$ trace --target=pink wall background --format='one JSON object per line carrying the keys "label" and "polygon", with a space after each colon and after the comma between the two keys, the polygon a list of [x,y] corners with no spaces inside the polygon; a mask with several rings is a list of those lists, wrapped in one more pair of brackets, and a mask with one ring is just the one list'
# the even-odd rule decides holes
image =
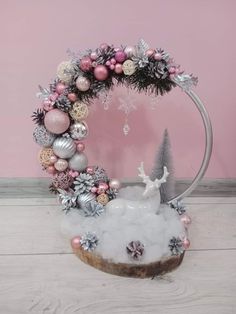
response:
{"label": "pink wall background", "polygon": [[[196,90],[206,105],[212,120],[214,135],[214,148],[211,162],[206,177],[236,177],[236,161],[235,124],[236,113],[235,78],[236,64],[235,24],[236,0],[161,0],[93,1],[63,0],[51,1],[10,0],[1,2],[0,27],[1,49],[0,67],[1,71],[0,82],[1,91],[0,132],[1,153],[0,158],[0,177],[35,177],[44,176],[37,161],[37,153],[39,148],[32,140],[33,124],[29,116],[39,103],[35,96],[38,84],[46,87],[54,76],[58,63],[67,58],[66,53],[67,48],[77,51],[97,47],[103,41],[115,44],[134,44],[142,37],[152,46],[165,48],[186,71],[199,76],[199,84]],[[203,130],[200,118],[192,104],[182,92],[177,89],[163,97],[155,110],[147,109],[149,101],[147,97],[137,96],[138,111],[132,113],[129,120],[131,128],[129,136],[124,137],[121,130],[124,116],[116,107],[117,91],[113,98],[113,105],[109,111],[104,111],[99,104],[93,107],[88,121],[90,128],[90,137],[87,141],[87,153],[91,164],[100,164],[109,170],[111,176],[128,177],[136,175],[136,168],[140,161],[144,160],[147,168],[150,169],[154,153],[160,142],[164,128],[168,127],[171,138],[177,177],[192,177],[199,167],[203,152]]]}

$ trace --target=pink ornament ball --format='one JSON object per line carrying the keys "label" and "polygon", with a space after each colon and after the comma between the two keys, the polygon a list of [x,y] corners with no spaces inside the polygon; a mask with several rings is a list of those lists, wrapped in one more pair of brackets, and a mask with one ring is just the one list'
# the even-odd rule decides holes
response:
{"label": "pink ornament ball", "polygon": [[107,62],[106,60],[106,66],[110,66],[111,64],[112,63],[108,60]]}
{"label": "pink ornament ball", "polygon": [[86,56],[82,58],[80,62],[80,69],[85,72],[87,72],[91,70],[92,66],[92,61],[90,57],[88,56]]}
{"label": "pink ornament ball", "polygon": [[120,189],[121,185],[121,182],[117,179],[111,179],[109,183],[110,188],[117,190]]}
{"label": "pink ornament ball", "polygon": [[189,248],[190,246],[190,240],[186,238],[185,237],[182,243],[185,250]]}
{"label": "pink ornament ball", "polygon": [[124,62],[125,61],[127,57],[124,51],[122,50],[118,51],[115,53],[115,60],[120,63]]}
{"label": "pink ornament ball", "polygon": [[54,175],[56,172],[56,170],[54,166],[49,166],[49,168],[48,166],[46,170],[48,174]]}
{"label": "pink ornament ball", "polygon": [[92,187],[91,190],[92,193],[96,193],[97,191],[97,187]]}
{"label": "pink ornament ball", "polygon": [[56,86],[56,92],[59,94],[63,94],[66,88],[65,84],[61,83],[58,83]]}
{"label": "pink ornament ball", "polygon": [[111,64],[116,64],[116,59],[114,58],[113,57],[110,61]]}
{"label": "pink ornament ball", "polygon": [[98,57],[96,51],[92,51],[94,52],[91,52],[90,56],[91,60],[95,61],[97,58]]}
{"label": "pink ornament ball", "polygon": [[47,130],[54,134],[61,134],[65,132],[68,128],[70,124],[70,120],[68,114],[58,109],[53,109],[49,111],[48,111],[45,116],[44,123]]}
{"label": "pink ornament ball", "polygon": [[53,109],[53,105],[50,100],[44,100],[43,103],[43,108],[45,111],[49,111]]}
{"label": "pink ornament ball", "polygon": [[57,163],[58,158],[54,155],[52,155],[49,160],[50,164],[53,165],[56,161]]}
{"label": "pink ornament ball", "polygon": [[186,214],[182,214],[180,219],[181,221],[186,227],[191,224],[191,218]]}
{"label": "pink ornament ball", "polygon": [[100,49],[104,51],[105,50],[110,46],[106,43],[103,43],[100,45]]}
{"label": "pink ornament ball", "polygon": [[169,73],[171,74],[175,74],[176,68],[174,67],[170,67],[168,70]]}
{"label": "pink ornament ball", "polygon": [[72,239],[71,240],[71,245],[73,249],[77,249],[80,248],[81,245],[80,240],[81,238],[78,236],[77,236]]}
{"label": "pink ornament ball", "polygon": [[156,52],[152,49],[148,49],[146,52],[146,54],[149,58],[150,57]]}
{"label": "pink ornament ball", "polygon": [[56,169],[57,170],[61,172],[61,171],[65,171],[68,167],[68,162],[66,160],[62,159],[58,159],[54,165],[54,166]]}
{"label": "pink ornament ball", "polygon": [[154,54],[154,58],[156,61],[160,61],[162,58],[161,54],[157,52],[157,53]]}
{"label": "pink ornament ball", "polygon": [[109,70],[114,70],[115,69],[115,65],[113,64],[111,64],[109,68],[111,69]]}
{"label": "pink ornament ball", "polygon": [[77,151],[79,152],[83,152],[85,148],[85,144],[81,142],[80,141],[77,145]]}
{"label": "pink ornament ball", "polygon": [[115,73],[120,74],[123,72],[122,64],[118,63],[115,65],[115,70],[114,68]]}
{"label": "pink ornament ball", "polygon": [[79,76],[76,80],[76,85],[79,90],[84,92],[87,91],[90,87],[90,83],[89,79],[85,78],[87,77]]}
{"label": "pink ornament ball", "polygon": [[77,95],[74,93],[69,93],[67,97],[68,97],[68,98],[71,102],[75,102],[77,99]]}
{"label": "pink ornament ball", "polygon": [[94,70],[94,75],[97,80],[102,81],[106,80],[109,74],[107,67],[103,65],[97,65]]}
{"label": "pink ornament ball", "polygon": [[97,190],[98,195],[99,194],[102,194],[106,192],[106,191],[109,187],[108,186],[105,182],[100,182],[102,183],[99,183]]}
{"label": "pink ornament ball", "polygon": [[94,168],[90,166],[86,168],[86,171],[87,173],[92,175],[93,173],[94,175]]}

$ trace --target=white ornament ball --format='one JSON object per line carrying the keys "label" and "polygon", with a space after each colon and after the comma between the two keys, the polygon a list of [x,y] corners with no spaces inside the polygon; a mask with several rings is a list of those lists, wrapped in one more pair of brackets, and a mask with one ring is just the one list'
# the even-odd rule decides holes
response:
{"label": "white ornament ball", "polygon": [[77,140],[81,140],[85,139],[88,135],[89,130],[88,127],[88,126],[85,121],[79,121],[81,122],[77,122],[72,125],[71,124],[70,130],[70,134],[73,139]]}
{"label": "white ornament ball", "polygon": [[76,79],[76,84],[77,88],[81,91],[85,91],[83,92],[87,91],[90,87],[90,82],[86,77],[80,76]]}
{"label": "white ornament ball", "polygon": [[69,168],[73,170],[78,171],[80,172],[85,170],[86,169],[88,165],[88,161],[87,156],[83,153],[75,153],[71,159],[69,161]]}
{"label": "white ornament ball", "polygon": [[123,63],[122,67],[124,74],[129,76],[130,75],[134,74],[136,70],[134,62],[131,60],[127,60]]}
{"label": "white ornament ball", "polygon": [[75,69],[71,61],[63,61],[58,65],[57,72],[57,77],[62,81],[65,83],[70,83],[72,80],[75,74]]}
{"label": "white ornament ball", "polygon": [[76,151],[76,145],[72,139],[70,138],[60,137],[56,139],[53,144],[53,150],[56,155],[61,158],[69,158],[73,156]]}

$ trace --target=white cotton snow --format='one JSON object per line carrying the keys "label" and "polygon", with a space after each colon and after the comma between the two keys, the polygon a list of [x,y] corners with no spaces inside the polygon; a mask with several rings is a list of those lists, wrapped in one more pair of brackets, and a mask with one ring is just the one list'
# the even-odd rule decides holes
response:
{"label": "white cotton snow", "polygon": [[[172,255],[168,247],[169,241],[173,237],[184,237],[185,231],[183,224],[181,222],[177,213],[167,205],[158,206],[159,194],[149,199],[143,199],[142,194],[145,188],[138,186],[133,186],[121,189],[116,200],[111,201],[107,204],[105,212],[100,217],[83,217],[78,210],[72,210],[67,214],[63,215],[62,224],[62,232],[70,238],[82,235],[87,232],[92,232],[96,234],[99,239],[98,245],[94,252],[100,255],[104,258],[111,259],[115,262],[132,263],[149,263],[159,260],[164,257]],[[132,261],[126,251],[126,247],[129,242],[138,240],[144,244],[145,250],[141,260],[138,262]]]}

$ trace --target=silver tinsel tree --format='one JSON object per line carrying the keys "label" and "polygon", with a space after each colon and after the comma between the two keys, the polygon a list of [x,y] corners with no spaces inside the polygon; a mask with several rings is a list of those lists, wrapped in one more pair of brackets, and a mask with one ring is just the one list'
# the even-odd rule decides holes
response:
{"label": "silver tinsel tree", "polygon": [[163,167],[166,166],[168,170],[169,174],[166,183],[163,183],[160,188],[161,202],[161,203],[165,203],[173,197],[174,197],[175,193],[175,184],[174,173],[173,160],[171,150],[171,146],[169,136],[167,129],[166,128],[163,135],[163,139],[161,144],[156,155],[153,168],[150,177],[153,182],[156,178],[160,179],[162,177],[163,173]]}

